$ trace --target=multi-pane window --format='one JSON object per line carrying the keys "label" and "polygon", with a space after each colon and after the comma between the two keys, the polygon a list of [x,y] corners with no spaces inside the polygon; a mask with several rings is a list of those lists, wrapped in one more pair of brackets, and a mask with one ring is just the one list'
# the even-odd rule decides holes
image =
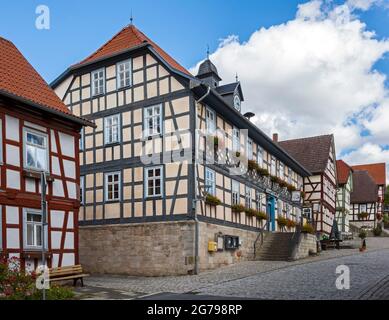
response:
{"label": "multi-pane window", "polygon": [[120,172],[114,172],[110,173],[106,173],[105,176],[105,195],[106,201],[116,201],[120,200],[120,196],[121,174]]}
{"label": "multi-pane window", "polygon": [[276,174],[276,161],[273,157],[271,160],[271,174],[275,176]]}
{"label": "multi-pane window", "polygon": [[125,61],[124,61],[117,64],[117,84],[118,88],[120,88],[127,87],[131,85],[131,61],[129,60]]}
{"label": "multi-pane window", "polygon": [[261,210],[261,193],[258,191],[256,191],[255,194],[255,198],[256,210],[259,211]]}
{"label": "multi-pane window", "polygon": [[285,174],[284,168],[284,164],[280,162],[279,167],[279,176],[283,181],[284,177],[284,172]]}
{"label": "multi-pane window", "polygon": [[289,168],[288,171],[288,183],[291,184],[292,184],[292,178],[293,172],[291,168]]}
{"label": "multi-pane window", "polygon": [[240,130],[238,128],[234,127],[233,130],[233,146],[233,151],[238,152],[240,152]]}
{"label": "multi-pane window", "polygon": [[248,160],[252,160],[253,158],[253,140],[251,138],[247,138],[247,158]]}
{"label": "multi-pane window", "polygon": [[81,176],[80,179],[80,203],[83,204],[84,204],[84,199],[85,181],[84,176]]}
{"label": "multi-pane window", "polygon": [[105,93],[105,69],[103,68],[92,72],[91,77],[92,75],[92,94],[93,96],[100,95]]}
{"label": "multi-pane window", "polygon": [[360,213],[368,212],[367,211],[367,205],[365,204],[361,204],[360,207]]}
{"label": "multi-pane window", "polygon": [[162,105],[156,105],[158,106],[154,106],[145,108],[144,113],[144,126],[145,136],[148,137],[156,135],[160,135],[162,132]]}
{"label": "multi-pane window", "polygon": [[84,150],[84,128],[82,128],[80,132],[79,150],[82,151]]}
{"label": "multi-pane window", "polygon": [[245,202],[246,208],[252,208],[252,203],[251,188],[246,186],[245,191]]}
{"label": "multi-pane window", "polygon": [[232,205],[236,205],[240,203],[240,183],[234,180],[232,182]]}
{"label": "multi-pane window", "polygon": [[38,211],[31,210],[27,210],[25,213],[25,243],[26,247],[33,248],[41,248],[42,246],[42,213]]}
{"label": "multi-pane window", "polygon": [[263,158],[264,154],[263,154],[264,152],[262,148],[258,146],[257,155],[257,161],[259,166],[262,167],[263,167]]}
{"label": "multi-pane window", "polygon": [[209,108],[206,108],[206,125],[207,133],[210,134],[214,134],[214,133],[216,129],[216,121],[215,112]]}
{"label": "multi-pane window", "polygon": [[48,152],[47,139],[47,135],[27,129],[25,131],[25,168],[41,171],[48,171]]}
{"label": "multi-pane window", "polygon": [[155,167],[145,168],[145,191],[146,197],[153,197],[162,196],[163,188],[162,190],[163,182],[163,170],[162,166],[157,166],[159,167]]}
{"label": "multi-pane window", "polygon": [[116,143],[120,142],[120,115],[115,115],[111,116],[104,119],[104,122],[105,144],[109,144]]}
{"label": "multi-pane window", "polygon": [[215,179],[215,171],[212,170],[208,168],[206,168],[205,173],[205,191],[207,194],[214,195],[216,194]]}

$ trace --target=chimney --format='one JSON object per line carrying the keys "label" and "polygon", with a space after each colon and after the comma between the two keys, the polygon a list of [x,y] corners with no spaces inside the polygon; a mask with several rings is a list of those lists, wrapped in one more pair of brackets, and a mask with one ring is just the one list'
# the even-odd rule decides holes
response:
{"label": "chimney", "polygon": [[273,136],[273,142],[276,142],[277,143],[279,139],[279,137],[278,133],[274,133]]}

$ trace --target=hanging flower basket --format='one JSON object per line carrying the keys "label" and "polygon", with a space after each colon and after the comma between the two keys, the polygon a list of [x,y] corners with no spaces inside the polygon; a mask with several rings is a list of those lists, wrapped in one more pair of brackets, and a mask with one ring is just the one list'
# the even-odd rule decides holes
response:
{"label": "hanging flower basket", "polygon": [[255,160],[248,160],[248,170],[252,172],[257,171],[258,167],[258,165]]}
{"label": "hanging flower basket", "polygon": [[288,221],[285,217],[281,216],[278,216],[277,221],[277,225],[278,223],[279,227],[283,228],[283,227],[287,226]]}
{"label": "hanging flower basket", "polygon": [[287,222],[287,228],[290,230],[296,227],[297,223],[296,225],[296,222],[290,219],[288,219]]}
{"label": "hanging flower basket", "polygon": [[244,206],[240,204],[236,204],[231,207],[232,211],[232,212],[236,213],[240,213],[245,211],[246,210],[245,206]]}
{"label": "hanging flower basket", "polygon": [[208,194],[205,199],[205,203],[213,206],[217,206],[221,205],[221,200],[219,199],[215,196]]}
{"label": "hanging flower basket", "polygon": [[302,228],[301,233],[310,234],[315,234],[315,232],[314,228],[311,224],[305,223],[307,224],[304,224]]}
{"label": "hanging flower basket", "polygon": [[256,215],[256,210],[251,208],[246,208],[245,211],[246,215],[252,217]]}
{"label": "hanging flower basket", "polygon": [[258,166],[256,170],[259,175],[264,177],[268,177],[269,175],[269,173],[267,169],[262,168]]}
{"label": "hanging flower basket", "polygon": [[261,211],[257,211],[256,213],[256,217],[261,221],[264,221],[268,219],[267,214]]}
{"label": "hanging flower basket", "polygon": [[287,188],[289,192],[293,192],[297,190],[296,187],[290,184],[289,185],[288,183]]}

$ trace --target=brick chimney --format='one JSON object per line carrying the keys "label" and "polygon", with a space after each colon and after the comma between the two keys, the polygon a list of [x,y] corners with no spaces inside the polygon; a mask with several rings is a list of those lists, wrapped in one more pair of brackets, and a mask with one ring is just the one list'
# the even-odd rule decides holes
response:
{"label": "brick chimney", "polygon": [[279,137],[278,133],[274,133],[273,136],[273,142],[278,142],[279,138]]}

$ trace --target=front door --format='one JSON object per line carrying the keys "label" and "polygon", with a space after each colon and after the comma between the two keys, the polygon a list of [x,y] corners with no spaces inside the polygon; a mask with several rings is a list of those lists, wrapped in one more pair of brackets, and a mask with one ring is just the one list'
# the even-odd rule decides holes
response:
{"label": "front door", "polygon": [[268,225],[268,231],[272,232],[276,231],[276,227],[275,208],[275,201],[274,197],[269,197],[268,200],[267,209],[267,213],[269,218]]}

